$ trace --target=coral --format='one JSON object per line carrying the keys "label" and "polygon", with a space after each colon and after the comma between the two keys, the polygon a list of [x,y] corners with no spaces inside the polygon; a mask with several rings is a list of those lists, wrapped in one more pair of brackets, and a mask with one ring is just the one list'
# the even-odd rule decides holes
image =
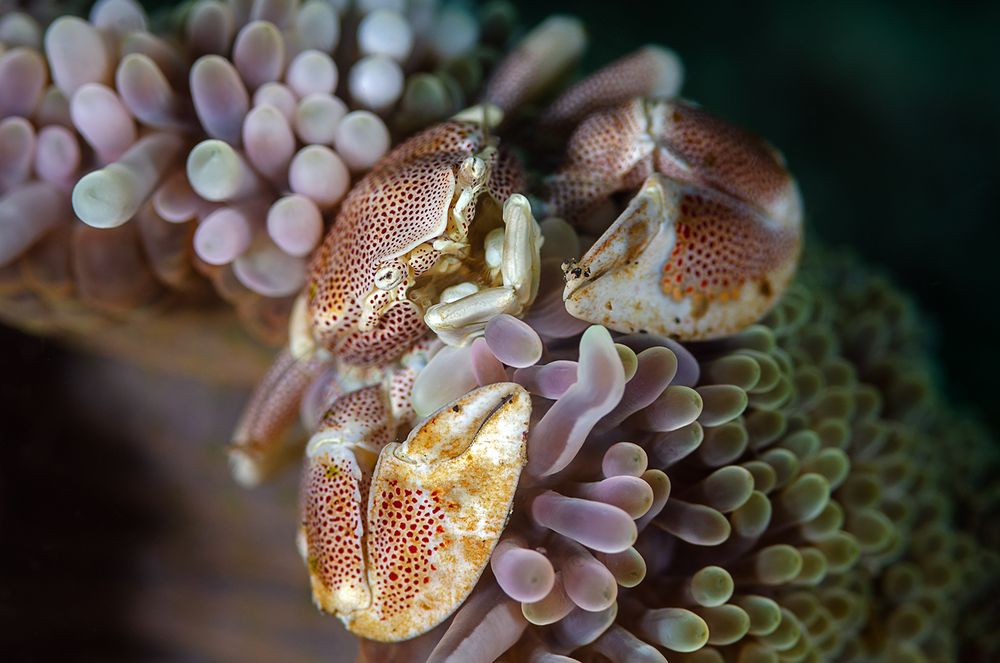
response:
{"label": "coral", "polygon": [[[0,22],[0,286],[5,321],[169,368],[171,354],[191,354],[181,318],[202,320],[200,333],[229,344],[259,371],[264,353],[238,333],[241,324],[257,339],[271,345],[283,342],[292,296],[302,287],[307,259],[332,219],[331,212],[356,178],[368,170],[398,138],[460,110],[470,103],[510,34],[514,15],[508,4],[495,4],[474,15],[459,7],[440,7],[435,0],[401,3],[257,0],[252,2],[201,0],[149,17],[134,0],[100,0],[87,19],[58,15],[40,4],[33,15],[5,9]],[[164,351],[177,333],[182,338],[173,352]]]}
{"label": "coral", "polygon": [[999,654],[989,598],[1000,582],[1000,557],[990,522],[997,510],[997,446],[974,422],[951,410],[932,386],[929,338],[910,303],[884,279],[845,256],[813,249],[796,283],[767,318],[738,335],[717,341],[681,344],[649,335],[614,336],[596,325],[579,336],[580,326],[562,317],[545,293],[526,323],[503,317],[492,322],[485,339],[433,359],[414,387],[415,402],[427,410],[479,384],[510,378],[527,387],[536,402],[525,470],[507,529],[478,588],[448,627],[401,645],[361,644],[367,660],[403,660],[616,661],[921,661],[992,660]]}

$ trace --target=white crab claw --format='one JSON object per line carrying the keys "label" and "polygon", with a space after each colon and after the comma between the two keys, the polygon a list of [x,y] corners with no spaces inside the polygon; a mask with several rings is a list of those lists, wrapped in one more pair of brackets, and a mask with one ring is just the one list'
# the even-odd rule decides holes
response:
{"label": "white crab claw", "polygon": [[[362,485],[364,470],[331,449],[323,450],[324,464],[313,473],[319,498],[329,494],[344,504],[346,518],[337,518],[336,527],[311,528],[320,536],[329,536],[334,547],[347,545],[347,557],[337,557],[335,549],[330,551],[331,561],[322,569],[311,563],[315,592],[318,582],[327,593],[321,605],[336,613],[353,633],[383,642],[410,639],[435,627],[459,607],[477,583],[503,530],[526,457],[526,440],[531,409],[530,397],[524,388],[514,383],[497,383],[478,388],[438,410],[413,431],[402,444],[390,443],[381,451],[369,487]],[[368,496],[363,534],[352,507],[366,491]],[[360,534],[360,549],[352,541],[354,532]],[[327,574],[320,579],[315,575],[323,569]],[[331,501],[318,501],[318,508]]]}
{"label": "white crab claw", "polygon": [[648,178],[625,210],[579,261],[564,264],[566,280],[564,299],[567,310],[572,316],[627,333],[642,331],[686,339],[706,339],[734,333],[764,315],[790,281],[797,261],[800,239],[799,229],[766,217],[761,210],[728,195],[654,174]]}

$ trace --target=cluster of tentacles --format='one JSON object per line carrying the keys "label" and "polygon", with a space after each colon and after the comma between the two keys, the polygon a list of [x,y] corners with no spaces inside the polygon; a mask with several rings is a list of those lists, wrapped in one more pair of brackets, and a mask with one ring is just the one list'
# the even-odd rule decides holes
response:
{"label": "cluster of tentacles", "polygon": [[[273,346],[284,342],[291,300],[304,283],[306,260],[323,235],[342,196],[400,137],[447,117],[471,103],[511,34],[515,10],[507,3],[494,3],[476,12],[436,2],[328,2],[324,0],[198,0],[149,16],[135,0],[100,0],[85,18],[57,15],[41,3],[31,13],[3,10],[0,23],[0,318],[36,333],[55,334],[167,369],[175,369],[174,356],[189,357],[180,371],[243,384],[253,383],[267,355],[238,332],[242,325],[257,339]],[[212,357],[240,356],[222,366]]]}
{"label": "cluster of tentacles", "polygon": [[1000,652],[988,600],[1000,581],[1000,555],[989,523],[1000,505],[996,445],[983,431],[948,408],[932,388],[927,338],[908,301],[884,281],[845,257],[812,257],[795,286],[762,322],[727,340],[684,344],[648,335],[618,336],[565,319],[545,293],[526,323],[502,316],[489,325],[486,336],[464,349],[447,349],[428,365],[414,389],[415,402],[427,407],[480,384],[512,379],[529,389],[535,404],[525,469],[507,528],[476,591],[451,622],[412,642],[393,645],[362,643],[368,660],[557,661],[924,661],[993,660]]}

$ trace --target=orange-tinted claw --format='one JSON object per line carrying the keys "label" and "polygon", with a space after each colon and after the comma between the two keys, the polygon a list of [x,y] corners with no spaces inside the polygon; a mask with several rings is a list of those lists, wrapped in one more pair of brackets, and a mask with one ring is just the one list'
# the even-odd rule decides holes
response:
{"label": "orange-tinted claw", "polygon": [[458,608],[477,582],[503,529],[526,456],[525,446],[531,407],[529,394],[517,384],[498,383],[479,388],[439,410],[412,432],[404,443],[386,445],[376,466],[368,504],[367,560],[372,599],[370,608],[342,616],[349,629],[360,636],[385,641],[409,639],[434,627]]}

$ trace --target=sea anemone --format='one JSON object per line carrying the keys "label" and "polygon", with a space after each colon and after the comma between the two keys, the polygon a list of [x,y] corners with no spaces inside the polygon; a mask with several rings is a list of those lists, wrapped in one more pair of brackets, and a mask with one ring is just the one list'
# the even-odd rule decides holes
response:
{"label": "sea anemone", "polygon": [[535,403],[526,468],[505,533],[476,592],[448,625],[408,644],[361,643],[366,660],[557,661],[919,661],[992,660],[1000,653],[987,598],[1000,580],[1000,557],[988,522],[997,509],[996,446],[985,432],[947,407],[931,387],[927,340],[911,304],[886,282],[850,258],[814,249],[796,283],[767,318],[738,335],[715,341],[683,344],[646,334],[622,336],[572,320],[545,292],[526,322],[503,316],[490,323],[484,338],[463,349],[447,349],[432,360],[414,387],[414,402],[428,411],[479,384],[511,379],[527,387]]}
{"label": "sea anemone", "polygon": [[[399,138],[468,106],[511,33],[514,11],[505,3],[494,3],[476,14],[431,0],[410,2],[244,1],[199,0],[150,18],[135,0],[100,0],[84,18],[5,11],[0,22],[0,288],[4,320],[35,332],[55,334],[167,369],[172,355],[201,356],[181,369],[243,383],[253,382],[266,355],[241,337],[225,301],[255,338],[271,346],[283,343],[292,296],[303,287],[306,260],[332,220],[331,213],[356,178],[368,170]],[[231,373],[196,348],[209,337],[245,359],[251,370]],[[202,320],[196,333],[180,320]]]}

